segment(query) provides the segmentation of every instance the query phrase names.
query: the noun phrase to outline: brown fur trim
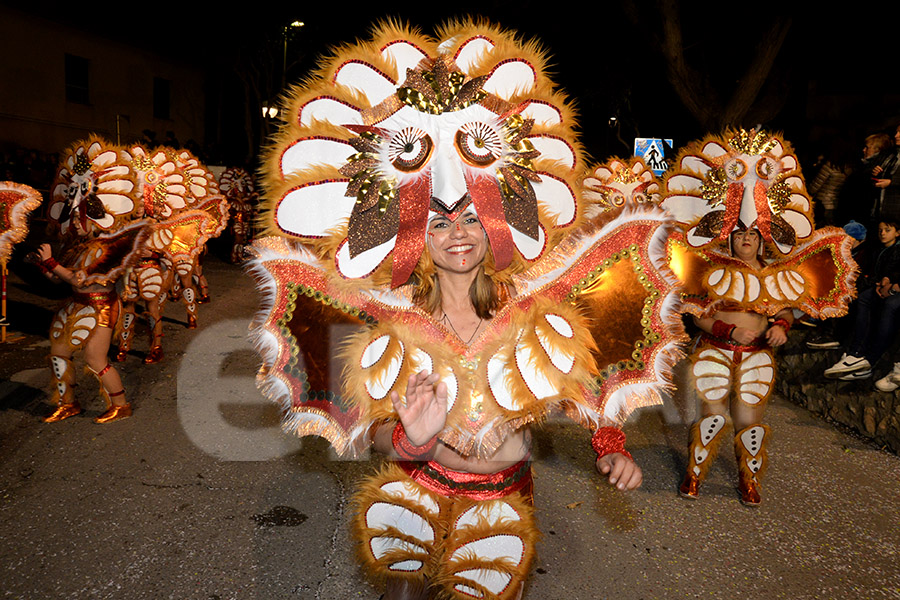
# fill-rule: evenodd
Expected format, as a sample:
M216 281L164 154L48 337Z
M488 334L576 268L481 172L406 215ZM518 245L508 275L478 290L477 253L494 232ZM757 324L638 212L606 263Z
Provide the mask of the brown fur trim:
M508 600L515 597L522 582L527 578L535 553L535 545L540 536L536 526L533 509L518 492L502 499L481 503L470 500L462 500L454 504L452 523L456 523L461 515L472 507L482 504L505 503L519 515L519 520L502 519L492 524L481 513L475 525L461 529L452 528L445 542L444 556L432 581L432 585L440 589L437 597L458 600L469 597L454 591L453 586L457 584L466 585L483 593L484 600ZM464 552L461 558L450 558L458 549L471 542L497 535L508 535L518 537L523 543L523 554L518 562L507 559L481 560L469 552ZM458 572L477 569L487 569L510 575L511 579L502 593L497 595L469 579L458 576Z
M770 428L766 425L759 424L749 426L736 434L734 440L734 445L735 455L738 465L740 478L760 481L763 477L768 467L768 457L767 448L770 436ZM764 431L763 438L760 443L760 449L755 458L761 462L761 468L754 474L747 464L747 460L754 458L747 450L744 446L740 438L743 433L753 427L761 427Z
M422 583L434 571L434 563L439 554L436 550L436 545L444 536L445 531L440 516L448 512L449 500L429 491L415 483L394 463L387 463L379 472L365 480L352 499L353 514L350 525L351 533L356 542L356 554L368 577L376 583L382 585L389 579L401 578ZM404 534L393 527L378 529L367 527L366 514L370 507L380 501L409 510L426 521L434 532L434 541L429 543ZM437 514L430 513L419 504L409 499L385 492L381 487L392 482L404 482L416 489L419 493L435 502L441 511ZM373 537L393 537L423 548L426 553L416 554L400 549L392 550L379 559L372 554L370 542ZM387 566L402 560L419 560L424 564L420 570L414 572L392 571Z
M687 473L693 475L693 469L695 466L699 467L700 472L697 478L702 482L706 477L710 468L716 457L722 441L724 438L724 433L727 428L727 424L720 429L705 447L708 453L706 459L698 465L695 458L695 449L704 447L702 443L702 435L700 429L703 420L702 418L692 425L689 436Z

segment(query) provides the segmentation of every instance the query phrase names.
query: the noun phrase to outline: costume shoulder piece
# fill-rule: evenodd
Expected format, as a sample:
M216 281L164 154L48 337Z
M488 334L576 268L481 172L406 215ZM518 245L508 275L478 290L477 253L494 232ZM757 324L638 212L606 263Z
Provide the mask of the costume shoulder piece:
M699 316L710 314L726 304L772 316L785 308L797 308L816 318L839 316L846 313L848 301L854 296L855 264L850 255L851 240L841 229L830 227L814 230L811 203L796 155L780 136L758 131L737 130L689 144L680 154L673 169L666 175L662 206L671 213L680 226L680 234L672 237L669 244L670 264L682 283L686 311ZM772 259L762 259L766 266L761 270L754 269L730 255L730 234L740 229L757 229L762 239L761 245Z
M29 186L8 181L2 181L0 185L0 264L6 264L12 252L14 246L26 238L28 233L28 215L42 203L42 197L38 191Z
M81 285L110 283L120 276L138 257L146 237L143 229L150 221L141 219L143 207L133 155L127 150L95 136L87 140L74 143L64 154L53 186L48 214L51 222L62 238L66 249L62 257L62 262L75 271Z
M358 450L371 426L396 417L389 399L391 390L403 393L408 375L423 369L440 374L451 393L447 425L439 438L465 455L489 456L509 432L558 408L589 428L624 419L633 408L656 401L679 336L665 251L667 215L650 203L637 204L638 191L629 190L629 201L590 209L578 180L584 166L571 108L544 72L545 57L538 47L494 26L464 23L444 27L435 39L394 25L381 26L371 41L340 48L307 85L293 89L288 124L279 135L265 170L264 226L271 237L258 240L249 266L265 296L265 307L256 322L258 346L265 359L259 385L289 411L285 427L299 435L322 434L341 452ZM429 211L456 218L464 209L476 213L490 243L484 272L516 291L468 344L414 303L412 288L435 274L425 243ZM643 180L643 169L629 166L631 177Z
M208 240L221 234L227 224L227 201L219 192L218 184L210 171L188 151L164 147L149 151L140 146L134 146L129 150L133 158L132 166L136 174L138 194L141 200L142 214L155 220L150 226L152 232L148 240L149 249L166 255L173 262L192 262Z
M76 273L80 286L96 284L105 285L112 283L140 261L141 255L148 242L150 232L148 220L139 220L125 225L115 231L79 239L72 245L68 246L62 255L61 262Z

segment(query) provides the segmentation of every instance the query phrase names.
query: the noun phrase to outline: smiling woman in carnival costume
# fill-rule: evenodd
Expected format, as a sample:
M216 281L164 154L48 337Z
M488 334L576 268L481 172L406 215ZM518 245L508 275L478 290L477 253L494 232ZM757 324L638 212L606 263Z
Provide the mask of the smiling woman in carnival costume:
M556 411L592 430L598 470L621 490L639 486L642 474L625 449L620 424L634 408L657 403L681 335L665 253L666 215L654 206L624 206L588 217L578 178L584 167L571 107L544 74L544 53L497 27L466 22L448 25L433 38L390 23L377 29L372 40L338 49L315 77L292 91L288 123L277 138L267 166L261 227L270 236L256 240L250 265L267 305L256 321L257 344L265 361L258 380L266 393L286 407L285 431L326 437L341 455L358 455L373 445L392 459L358 491L352 528L366 573L387 586L387 598L477 598L506 600L521 596L537 538L531 492L530 429Z
M850 256L851 240L840 228L813 229L811 204L795 154L781 137L761 132L740 130L695 142L684 149L666 178L663 205L682 226L682 233L670 239L671 265L683 284L684 308L702 331L697 349L691 357L694 382L701 401L701 419L691 427L687 471L679 492L686 498L695 498L721 443L729 415L735 428L734 447L739 469L739 490L743 504L754 506L761 502L760 480L768 464L769 427L761 422L775 381L775 361L772 348L785 344L795 308L817 319L846 315L848 302L855 293L855 264Z

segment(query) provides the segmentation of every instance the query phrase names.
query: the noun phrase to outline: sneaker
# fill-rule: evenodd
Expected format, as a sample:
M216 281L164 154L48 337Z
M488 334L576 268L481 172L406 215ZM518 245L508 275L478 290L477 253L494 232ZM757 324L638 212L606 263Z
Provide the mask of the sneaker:
M825 376L831 378L835 378L842 375L856 371L871 369L869 361L864 357L857 357L844 353L841 359L831 367L824 371Z
M895 363L892 371L882 378L876 381L875 384L876 389L883 392L892 392L900 388L900 363Z
M872 376L872 369L864 369L855 371L839 376L838 379L845 381L852 381L871 378Z
M839 342L828 337L819 335L811 337L805 344L808 348L816 350L833 349L840 347L840 343Z

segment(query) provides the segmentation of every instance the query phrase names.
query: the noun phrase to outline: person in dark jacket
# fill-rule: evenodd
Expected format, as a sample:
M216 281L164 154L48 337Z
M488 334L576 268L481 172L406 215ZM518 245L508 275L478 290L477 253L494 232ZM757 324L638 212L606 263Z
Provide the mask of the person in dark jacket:
M900 125L895 129L893 154L881 164L873 168L874 184L880 191L877 217L896 218L900 215Z
M847 380L865 379L872 377L872 367L892 343L900 329L900 244L896 243L900 235L900 221L886 219L879 222L878 231L882 247L875 255L871 279L866 280L868 287L859 286L859 295L854 304L855 312L853 328L846 352L837 363L824 372L826 377Z

